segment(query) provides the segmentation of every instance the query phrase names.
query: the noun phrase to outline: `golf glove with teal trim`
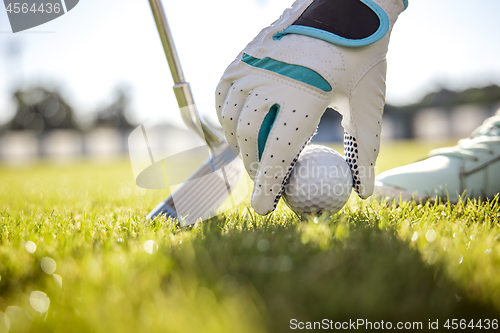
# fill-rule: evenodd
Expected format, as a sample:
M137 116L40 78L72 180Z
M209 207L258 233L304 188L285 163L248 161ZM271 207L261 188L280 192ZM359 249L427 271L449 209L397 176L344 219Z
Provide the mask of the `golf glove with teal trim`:
M332 107L343 115L342 125L345 131L344 156L351 167L354 189L362 199L372 195L374 184L374 166L379 150L382 115L385 97L386 57L390 33L399 14L406 8L407 2L403 0L297 0L279 19L259 33L227 68L216 90L216 109L227 139L234 149L240 153L248 173L254 182L252 197L252 206L258 214L265 215L275 210L289 175L302 150L314 134L326 107Z

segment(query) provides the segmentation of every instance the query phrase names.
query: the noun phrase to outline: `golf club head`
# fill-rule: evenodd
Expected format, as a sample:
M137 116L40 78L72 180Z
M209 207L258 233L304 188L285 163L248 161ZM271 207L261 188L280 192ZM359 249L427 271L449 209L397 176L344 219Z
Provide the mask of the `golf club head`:
M197 221L207 219L236 206L244 200L249 192L245 182L240 180L245 173L243 162L235 153L227 142L218 143L212 143L210 147L195 136L189 134L190 132L179 130L180 134L159 120L152 120L136 128L129 136L129 151L132 167L137 185L147 189L169 189L171 195L150 212L147 217L153 219L160 215L179 219L181 226L192 224ZM205 157L205 161L191 176L187 177L185 169L197 162L200 156ZM161 148L165 144L172 148L169 152ZM234 195L237 183L240 195ZM185 143L190 139L196 139L189 145ZM219 207L225 202L224 208ZM169 131L174 133L166 135Z
M162 202L147 215L147 219L153 219L162 215L166 217L177 218L181 226L185 226L193 224L198 221L202 221L215 216L219 208L225 201L229 201L229 207L233 208L242 201L234 195L235 189L244 173L244 168L241 160L235 155L233 151L227 143L222 143L214 152L191 177L180 185L166 200ZM165 161L165 165L173 165L173 161L176 157L174 156L168 159L171 161ZM168 169L165 173L169 174Z

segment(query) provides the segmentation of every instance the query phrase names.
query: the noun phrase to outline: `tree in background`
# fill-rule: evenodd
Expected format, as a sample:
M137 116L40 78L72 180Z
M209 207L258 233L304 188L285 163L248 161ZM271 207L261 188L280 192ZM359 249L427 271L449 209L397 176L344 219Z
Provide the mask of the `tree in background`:
M56 129L78 129L77 123L75 122L73 109L57 91L52 91L43 87L33 87L22 90L18 90L13 93L13 97L16 101L18 106L15 115L8 125L11 130L28 130L38 134Z
M107 106L97 111L96 119L93 124L94 127L101 127L114 128L120 130L130 130L136 127L129 122L130 112L130 89L124 85L116 87L114 100Z

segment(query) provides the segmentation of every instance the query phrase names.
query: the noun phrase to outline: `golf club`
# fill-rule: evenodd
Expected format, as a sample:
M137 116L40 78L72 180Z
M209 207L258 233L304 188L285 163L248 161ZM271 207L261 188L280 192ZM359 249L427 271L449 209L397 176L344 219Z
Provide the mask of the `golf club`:
M233 204L234 202L231 193L238 182L243 172L242 164L224 138L211 127L198 113L191 90L190 85L185 79L162 4L160 0L148 0L152 11L174 83L173 88L183 120L187 127L203 139L207 144L211 152L210 156L194 174L173 193L150 212L146 218L153 219L160 215L176 218L180 221L182 226L191 224L211 214L229 196ZM220 173L216 174L219 169L222 173L225 186L221 186Z

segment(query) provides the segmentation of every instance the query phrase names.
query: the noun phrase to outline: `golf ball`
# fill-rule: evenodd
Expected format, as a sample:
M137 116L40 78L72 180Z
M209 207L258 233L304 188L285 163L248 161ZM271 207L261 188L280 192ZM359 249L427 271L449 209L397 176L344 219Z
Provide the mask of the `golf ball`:
M349 198L352 190L352 176L350 168L346 161L339 153L332 149L321 145L310 145L305 147L297 161L287 183L283 196L286 204L299 215L321 215L325 213L330 215L339 211L345 204Z

